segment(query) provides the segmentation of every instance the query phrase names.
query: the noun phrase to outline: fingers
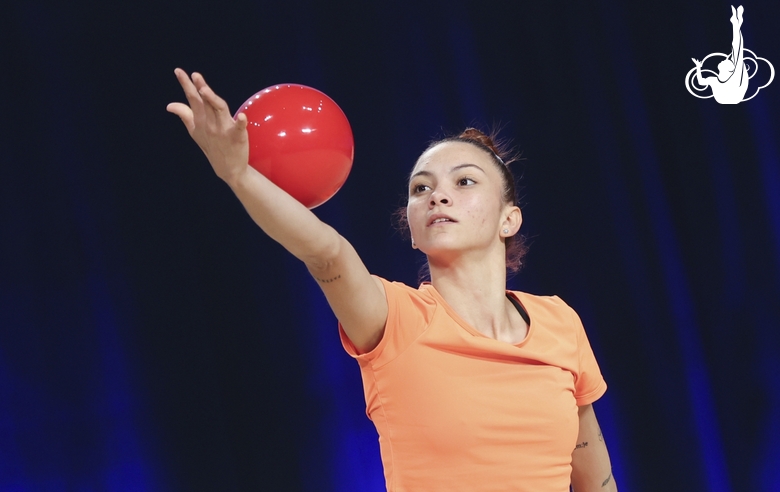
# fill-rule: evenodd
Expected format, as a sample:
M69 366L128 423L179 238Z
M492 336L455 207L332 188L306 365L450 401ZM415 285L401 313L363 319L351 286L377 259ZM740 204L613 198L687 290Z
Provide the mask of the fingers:
M214 111L215 115L219 117L229 116L229 109L226 102L221 98L210 88L201 74L197 73L193 73L193 81L202 99L207 106L210 106L210 109Z
M215 108L214 105L209 102L204 95L208 86L200 73L193 72L192 76L193 82L204 104L204 111L207 116L207 121L214 127L221 126L222 120L219 113Z
M190 105L180 103L170 103L166 110L180 117L194 139L193 132L199 133L198 128L205 131L220 132L231 131L235 129L241 132L245 132L247 121L245 115L238 125L233 119L226 102L221 98L210 88L201 74L194 71L191 76L179 68L174 71Z
M177 68L174 72L180 84L191 107L195 112L200 111L203 106L203 102L193 82L184 70Z

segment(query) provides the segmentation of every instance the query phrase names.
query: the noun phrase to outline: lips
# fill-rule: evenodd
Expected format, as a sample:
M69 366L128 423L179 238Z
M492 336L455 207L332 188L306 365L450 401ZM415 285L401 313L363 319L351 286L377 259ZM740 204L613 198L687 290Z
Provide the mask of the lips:
M453 223L458 222L447 215L441 214L434 214L429 218L428 223L428 227L436 224L447 223Z

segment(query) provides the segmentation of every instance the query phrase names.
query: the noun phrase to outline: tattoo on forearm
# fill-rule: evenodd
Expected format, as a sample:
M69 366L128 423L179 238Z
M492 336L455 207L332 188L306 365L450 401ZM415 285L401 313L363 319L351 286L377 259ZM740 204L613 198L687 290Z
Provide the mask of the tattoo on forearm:
M314 277L316 280L322 283L330 283L335 281L341 278L341 277L340 273L338 276L328 279L321 279L317 277Z
M575 450L578 449L580 449L588 446L588 442L586 441L584 441L581 443L576 444Z
M610 474L607 478L602 484L602 487L606 486L610 481L612 478L611 472Z
M598 437L600 441L604 441L601 429L599 427Z

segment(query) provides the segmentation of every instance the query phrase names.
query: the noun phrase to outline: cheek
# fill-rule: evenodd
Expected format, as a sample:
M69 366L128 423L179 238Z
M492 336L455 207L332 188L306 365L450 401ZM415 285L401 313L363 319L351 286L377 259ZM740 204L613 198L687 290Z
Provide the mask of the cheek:
M419 205L416 206L415 202L412 200L410 200L407 206L406 210L407 220L407 224L411 231L413 232L417 229L421 214Z
M493 208L488 207L484 200L480 199L474 199L468 208L467 214L470 220L481 227L491 223L494 219L496 215L492 209Z
M485 224L487 220L482 210L478 209L471 209L467 212L467 216L470 221L481 226Z

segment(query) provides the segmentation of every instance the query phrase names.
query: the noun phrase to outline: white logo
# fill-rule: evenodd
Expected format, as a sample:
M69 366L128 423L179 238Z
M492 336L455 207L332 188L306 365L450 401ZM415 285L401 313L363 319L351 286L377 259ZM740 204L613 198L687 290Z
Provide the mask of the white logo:
M736 10L731 6L732 14L730 19L733 34L731 54L715 53L710 54L701 61L692 59L696 66L687 73L685 80L686 87L691 94L699 98L707 98L714 97L719 104L735 104L752 99L763 88L769 85L774 77L774 68L768 60L757 56L751 50L744 48L741 30L744 8L740 5ZM749 82L759 71L759 61L763 61L769 67L769 77L765 84L758 86L750 96L745 98L748 88ZM723 58L717 65L718 72L703 68L704 63L710 58L714 58L713 62ZM707 92L707 87L711 87L712 93L703 97L695 92ZM715 76L704 77L703 74L710 74Z

